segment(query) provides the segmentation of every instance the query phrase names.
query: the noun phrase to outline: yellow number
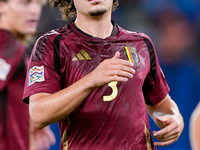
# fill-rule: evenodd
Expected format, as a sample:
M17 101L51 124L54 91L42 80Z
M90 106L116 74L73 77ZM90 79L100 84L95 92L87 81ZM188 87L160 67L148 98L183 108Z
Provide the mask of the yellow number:
M118 81L115 81L111 82L107 85L111 87L113 91L111 95L107 96L103 96L103 101L111 101L116 98L116 97L118 93L117 85Z

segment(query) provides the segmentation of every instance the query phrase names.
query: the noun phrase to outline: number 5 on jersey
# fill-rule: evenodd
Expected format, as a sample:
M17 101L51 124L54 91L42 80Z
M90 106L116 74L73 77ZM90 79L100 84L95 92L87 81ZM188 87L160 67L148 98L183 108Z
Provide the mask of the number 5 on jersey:
M107 96L103 96L103 101L111 101L116 98L116 97L118 93L117 85L118 81L115 81L111 82L107 85L112 88L112 92L113 91L111 95Z

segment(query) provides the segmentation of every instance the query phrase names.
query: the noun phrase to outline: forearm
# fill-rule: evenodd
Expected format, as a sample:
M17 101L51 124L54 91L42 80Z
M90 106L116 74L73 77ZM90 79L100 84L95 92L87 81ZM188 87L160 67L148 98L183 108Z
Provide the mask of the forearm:
M30 115L32 120L37 128L42 128L48 125L58 121L69 115L90 93L93 89L87 79L88 77L86 76L76 82L72 85L60 91L53 94L47 94L46 92L44 97L44 93L40 93L32 96L30 98L30 105L29 103Z
M69 115L93 90L93 89L97 87L101 87L113 81L124 82L128 81L128 78L132 78L135 71L132 67L133 67L133 63L125 60L119 59L120 54L118 51L113 58L107 59L102 62L91 72L70 86L58 92L53 94L43 93L39 93L31 96L29 100L30 110L30 115L36 127L42 128L50 124L58 121Z
M161 130L155 131L152 132L153 136L158 140L159 140L158 142L154 142L155 145L160 146L165 146L173 143L177 141L182 132L184 127L184 123L182 115L181 115L177 106L175 102L171 99L169 95L167 93L166 97L157 104L155 105L148 105L147 107L149 114L156 124L157 126L161 128Z
M162 128L166 126L162 123L157 121L156 117L158 117L166 115L179 115L181 120L182 118L182 117L176 104L170 97L168 94L161 102L153 106L147 106L149 114L154 121L158 127Z

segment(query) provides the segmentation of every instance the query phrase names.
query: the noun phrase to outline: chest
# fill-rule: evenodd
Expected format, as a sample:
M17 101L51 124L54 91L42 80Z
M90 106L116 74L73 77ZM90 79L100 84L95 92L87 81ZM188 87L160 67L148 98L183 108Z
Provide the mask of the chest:
M111 59L115 54L118 50L120 53L120 59L129 60L130 60L130 56L131 57L134 63L134 68L136 72L135 77L133 78L141 80L143 82L148 72L149 72L150 66L149 52L145 42L138 40L123 40L119 39L113 40L97 40L91 41L79 39L75 40L74 38L73 40L64 42L61 45L61 72L65 75L65 79L68 79L68 85L72 84L73 83L92 71L103 61L106 59Z

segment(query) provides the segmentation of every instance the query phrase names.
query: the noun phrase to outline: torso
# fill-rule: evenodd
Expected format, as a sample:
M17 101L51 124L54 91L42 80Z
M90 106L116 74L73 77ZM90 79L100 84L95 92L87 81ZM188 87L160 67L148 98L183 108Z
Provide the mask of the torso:
M35 89L40 86L45 87L41 90L36 92L47 92L52 93L69 86L96 68L103 60L112 58L117 51L120 51L120 59L127 59L124 49L127 47L136 55L133 55L135 63L134 68L137 71L133 78L126 82L114 82L110 85L107 85L103 87L97 88L85 99L83 101L70 115L59 122L63 143L61 149L77 150L84 149L109 150L114 149L132 149L143 150L156 149L153 144L150 133L147 113L145 103L158 103L144 98L143 86L147 76L151 76L151 70L152 64L150 64L150 53L154 53L154 49L149 49L149 45L145 42L149 38L140 34L126 31L117 26L110 37L103 39L92 37L78 30L73 24L70 24L63 29L46 34L50 36L48 41L55 43L49 47L53 51L45 57L45 50L42 54L43 58L39 61L39 55L37 51L42 48L35 46L33 56L36 61L32 63L30 67L44 65L44 76L45 80L42 84L38 83L32 86L28 86L24 98L32 94L30 90L34 87ZM164 95L169 91L167 85L163 85L161 93ZM47 68L45 73L45 65L50 62L52 66ZM48 85L54 84L52 80L57 81L57 84L52 88ZM45 35L37 41L45 41ZM55 75L48 78L50 73L56 73ZM54 72L52 72L50 68L55 68ZM154 55L155 63L156 65L156 55ZM151 81L154 82L154 76ZM45 42L48 46L49 42ZM161 82L165 82L164 78ZM62 147L66 145L68 142L68 146ZM46 89L47 85L50 87Z

